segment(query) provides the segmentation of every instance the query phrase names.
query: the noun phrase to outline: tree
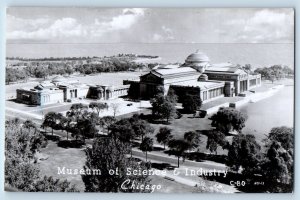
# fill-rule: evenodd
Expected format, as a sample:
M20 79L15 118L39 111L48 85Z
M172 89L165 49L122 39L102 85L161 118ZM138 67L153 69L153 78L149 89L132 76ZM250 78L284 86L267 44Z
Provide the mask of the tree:
M119 114L119 104L117 103L113 103L112 102L111 107L113 111L113 116L115 117L118 112Z
M26 120L23 124L24 127L30 130L31 130L31 127L34 131L34 135L37 131L37 128L35 123L34 123L30 120Z
M99 122L102 127L107 129L107 133L109 133L109 128L112 124L116 122L116 119L114 117L110 116L106 116L102 117L99 121L101 122Z
M80 130L79 131L79 137L83 138L84 142L86 138L92 138L98 133L98 129L96 128L96 124L94 123L89 119L79 119L79 120L76 125L76 129Z
M293 72L288 69L289 68L284 67L284 68L280 65L274 65L270 67L258 68L253 72L261 74L262 78L267 79L265 80L269 80L273 83L276 80L278 80L284 77L287 71L288 72Z
M142 141L142 143L140 145L140 149L144 152L146 153L146 163L147 161L147 152L152 151L153 149L153 139L148 137L145 137Z
M217 155L217 150L218 146L220 146L224 149L228 147L228 143L225 138L225 134L217 130L210 130L208 136L207 135L207 140L206 149L208 149L212 154L214 151Z
M5 121L5 184L8 188L12 188L17 191L33 192L37 192L42 191L42 192L53 191L78 191L74 186L70 187L70 183L66 181L61 182L58 178L55 182L51 181L45 182L45 180L49 180L54 179L45 177L42 180L39 175L39 169L33 160L36 160L36 153L46 146L47 141L43 135L37 129L35 133L31 131L33 123L29 126L25 125L21 126L21 122L18 120ZM30 123L26 123L27 125Z
M197 149L199 145L201 142L201 138L200 134L194 131L188 131L190 132L186 132L184 135L184 140L186 140L189 145L189 149L188 147L189 150Z
M126 119L122 119L116 122L109 127L110 130L109 135L113 140L119 139L122 142L130 144L131 154L132 157L132 145L135 134L129 119L124 118Z
M179 166L179 161L180 157L184 158L185 156L185 151L188 150L189 146L188 142L182 139L173 139L169 141L168 146L174 153L177 156L178 160L178 168Z
M176 105L177 101L178 101L178 97L173 89L171 89L173 88L169 89L167 96L167 97L170 101Z
M38 66L40 67L36 67L35 70L35 76L38 78L43 78L45 79L49 74L49 72L47 68L42 66Z
M247 117L245 114L233 108L227 107L225 108L223 107L219 109L218 112L211 116L210 120L212 120L211 126L216 128L216 130L217 130L225 134L225 135L228 134L233 131L237 131L239 134L243 128L244 128Z
M200 95L186 95L182 104L183 107L185 112L194 114L195 115L197 110L201 108L202 102L199 96Z
M226 165L230 167L231 169L235 171L239 171L240 167L242 168L242 172L244 175L253 176L253 174L258 173L259 173L259 167L258 163L262 160L261 147L256 141L254 135L246 134L248 135L240 134L238 135L233 137L231 146L230 144L228 150L228 156Z
M294 137L293 128L288 127L284 126L280 126L282 127L276 127L272 128L266 139L263 140L267 148L271 146L273 143L274 142L279 142L282 147L286 150L289 151L293 151L294 149Z
M245 70L249 73L252 71L252 67L251 64L244 64L246 65L242 68Z
M293 187L294 167L294 140L293 129L288 127L283 126L279 127L272 128L269 134L265 140L264 139L266 150L265 159L261 165L262 170L262 174L265 178L265 180L273 187L267 188L272 192L291 192Z
M82 175L82 179L85 185L85 191L88 192L150 192L145 189L130 189L124 190L121 186L124 182L128 180L132 183L138 184L148 184L149 182L148 175L139 175L127 174L127 169L137 170L145 170L146 168L144 164L139 165L131 160L126 158L126 153L128 153L129 149L128 145L120 141L119 139L113 140L108 137L106 138L96 139L93 144L92 148L87 148L86 153L87 158L84 168L86 172L100 171L101 174L97 174L87 173L84 175ZM119 174L111 175L110 173L111 170L117 171Z
M14 69L10 68L6 68L6 74L5 72L6 78L5 80L7 85L8 85L12 82L15 82L17 79L16 75L17 71Z
M173 138L173 135L171 133L171 129L170 129L167 127L160 127L159 131L156 135L157 141L158 142L164 145L164 149L165 149L165 145L169 143L168 142Z
M75 185L71 185L71 183L66 180L62 181L59 179L54 179L51 175L50 177L44 176L44 177L39 179L34 185L34 187L33 191L38 192L38 191L47 192L78 192L78 190Z
M52 130L52 136L53 134L53 130L56 125L57 119L58 117L57 113L53 112L49 112L45 115L44 120L42 124L43 127L50 127Z
M288 75L293 75L294 74L294 70L287 66L284 66L283 69L282 68L284 74L290 76Z
M154 130L154 129L148 122L144 120L131 118L130 121L136 137L140 137L143 140L146 135L149 135L153 134Z
M60 128L60 130L65 130L67 134L67 139L68 141L69 132L70 132L72 127L71 126L71 122L72 122L71 118L65 117L63 116L60 120L59 124Z
M175 104L173 101L173 99L163 95L164 94L158 94L150 101L152 106L152 116L161 119L166 119L167 122L169 122L169 118L170 119L176 116L176 109Z
M90 108L94 110L94 108L97 112L99 117L100 112L105 109L108 109L108 107L107 103L93 102L92 101L89 105L89 109Z

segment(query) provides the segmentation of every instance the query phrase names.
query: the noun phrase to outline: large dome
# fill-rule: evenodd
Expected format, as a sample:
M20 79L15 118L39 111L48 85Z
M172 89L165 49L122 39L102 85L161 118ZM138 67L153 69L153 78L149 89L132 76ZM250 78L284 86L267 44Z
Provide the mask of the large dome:
M204 54L202 52L196 51L196 52L191 54L187 57L185 61L187 62L185 63L197 63L208 62L210 61L208 57Z

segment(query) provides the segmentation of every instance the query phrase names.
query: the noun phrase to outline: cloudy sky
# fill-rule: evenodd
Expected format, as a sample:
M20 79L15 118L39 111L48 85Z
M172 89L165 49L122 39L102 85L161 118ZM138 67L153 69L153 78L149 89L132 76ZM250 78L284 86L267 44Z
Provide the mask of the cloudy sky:
M125 43L220 43L294 43L294 13L292 9L161 9L127 8L110 9L92 8L45 8L15 7L7 9L7 27L6 31L7 43L116 43L120 42Z

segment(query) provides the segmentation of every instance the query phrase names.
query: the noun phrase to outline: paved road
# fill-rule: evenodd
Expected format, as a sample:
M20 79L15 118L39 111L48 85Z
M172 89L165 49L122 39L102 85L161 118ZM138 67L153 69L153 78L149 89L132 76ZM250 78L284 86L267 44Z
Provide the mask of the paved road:
M222 171L226 169L226 165L219 163L207 161L202 162L198 162L190 160L185 159L185 161L182 160L182 158L180 158L180 165L183 165L187 167L194 167L207 169L211 169L222 170ZM172 164L175 167L177 167L178 159L177 157L165 154L161 152L148 152L147 155L147 159L154 162L163 163L168 163ZM134 157L138 157L145 158L145 153L141 151L136 148L134 148L132 153Z

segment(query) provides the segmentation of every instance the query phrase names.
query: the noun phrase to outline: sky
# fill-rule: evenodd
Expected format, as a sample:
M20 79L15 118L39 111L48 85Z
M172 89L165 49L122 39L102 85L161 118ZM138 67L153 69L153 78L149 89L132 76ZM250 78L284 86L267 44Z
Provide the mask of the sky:
M201 9L189 9L179 8L175 9L157 8L83 8L27 7L9 7L7 11L6 38L8 44L33 43L44 43L48 44L57 43L161 43L294 43L294 10L286 8L280 9L255 8Z

